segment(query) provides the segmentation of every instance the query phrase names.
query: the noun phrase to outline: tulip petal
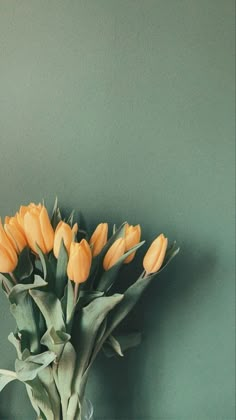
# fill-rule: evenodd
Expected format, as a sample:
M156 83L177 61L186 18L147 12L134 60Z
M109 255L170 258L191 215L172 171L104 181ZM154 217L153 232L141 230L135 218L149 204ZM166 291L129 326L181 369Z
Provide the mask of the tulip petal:
M12 248L12 252L8 252L8 250L4 248L4 246L0 244L0 272L5 273L13 272L17 265L18 259L16 254L14 250Z
M43 205L42 208L40 212L39 221L40 219L40 224L42 235L44 241L45 247L47 253L51 251L53 247L54 236L54 232L51 224L50 221L47 210L46 209Z
M37 250L36 243L44 253L47 253L41 230L38 217L35 213L31 212L27 212L24 217L24 226L25 232L30 248L37 254Z

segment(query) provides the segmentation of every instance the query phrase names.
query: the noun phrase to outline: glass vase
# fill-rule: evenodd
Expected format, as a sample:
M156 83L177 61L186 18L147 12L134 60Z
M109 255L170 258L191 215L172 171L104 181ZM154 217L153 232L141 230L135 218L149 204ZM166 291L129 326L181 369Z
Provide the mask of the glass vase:
M90 400L85 397L83 402L82 409L82 416L81 420L94 420L93 412L94 414L93 406Z

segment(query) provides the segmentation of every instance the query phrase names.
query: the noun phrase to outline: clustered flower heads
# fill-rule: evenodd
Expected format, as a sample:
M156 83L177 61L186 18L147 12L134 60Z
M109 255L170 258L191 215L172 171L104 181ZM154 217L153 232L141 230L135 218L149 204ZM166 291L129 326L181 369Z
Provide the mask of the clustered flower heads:
M108 240L108 223L99 223L89 240L83 239L78 243L76 237L78 230L78 224L76 223L71 227L69 223L61 220L54 230L51 223L46 207L41 203L37 204L31 203L27 206L21 206L18 212L12 217L6 216L4 225L0 220L0 272L5 273L12 273L16 268L18 261L18 256L25 247L29 247L33 253L38 254L38 249L47 254L53 251L55 257L58 258L62 240L67 251L69 258L67 269L68 278L76 283L81 283L87 280L91 269L92 259L100 254ZM115 240L106 253L103 260L103 267L105 271L111 269L125 253L140 243L141 237L141 229L140 225L133 226L126 223L123 236ZM145 256L143 262L144 269L147 274L158 272L162 265L167 251L168 239L161 233L152 243ZM128 265L134 258L136 251L134 251L127 256L123 262Z
M4 223L0 222L0 281L4 292L9 302L10 310L16 322L16 330L9 335L9 340L17 350L17 358L15 364L15 371L0 369L0 391L10 382L15 379L23 382L26 386L30 400L38 418L50 420L82 420L83 402L89 369L101 349L108 356L123 356L126 350L139 344L142 338L139 331L120 333L119 326L136 304L143 292L151 282L167 265L178 252L175 242L168 244L168 240L163 233L159 234L149 247L143 259L143 269L139 277L130 284L121 284L120 279L121 269L134 260L137 251L144 243L141 239L141 226L124 223L119 227L114 226L110 235L108 223L104 222L99 224L91 235L82 229L79 223L75 222L73 213L67 218L63 218L56 200L51 217L43 203L21 206L14 216L5 218Z

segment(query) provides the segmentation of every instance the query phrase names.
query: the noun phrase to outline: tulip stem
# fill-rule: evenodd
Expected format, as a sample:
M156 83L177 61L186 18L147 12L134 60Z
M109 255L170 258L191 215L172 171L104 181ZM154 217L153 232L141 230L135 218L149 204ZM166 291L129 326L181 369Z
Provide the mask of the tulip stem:
M74 293L74 306L76 304L77 300L79 287L79 283L77 283L75 284Z
M10 272L9 274L15 285L16 283L17 285L17 281L13 273L14 272Z

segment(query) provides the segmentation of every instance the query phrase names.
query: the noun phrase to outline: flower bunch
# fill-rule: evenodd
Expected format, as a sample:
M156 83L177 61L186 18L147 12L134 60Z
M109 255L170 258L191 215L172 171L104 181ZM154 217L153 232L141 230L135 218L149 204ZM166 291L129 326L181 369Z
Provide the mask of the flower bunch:
M141 239L141 227L123 223L117 230L114 225L113 234L109 237L108 223L100 223L91 235L81 229L77 222L73 223L73 212L67 219L63 219L56 200L51 218L44 204L31 203L27 206L21 206L14 216L5 218L4 223L0 222L0 268L2 287L9 301L11 313L15 318L17 326L16 332L10 334L9 339L18 351L14 372L0 370L0 390L10 381L17 379L25 383L32 404L39 418L56 419L80 419L84 394L89 370L96 356L102 348L107 355L117 354L122 356L125 349L138 344L141 337L139 333L130 333L124 338L116 334L117 327L134 306L149 283L170 261L179 252L174 243L168 247L168 239L162 234L158 235L148 249L143 259L143 271L138 279L122 293L111 293L114 285L119 291L119 275L121 268L133 261L137 251L144 243Z

